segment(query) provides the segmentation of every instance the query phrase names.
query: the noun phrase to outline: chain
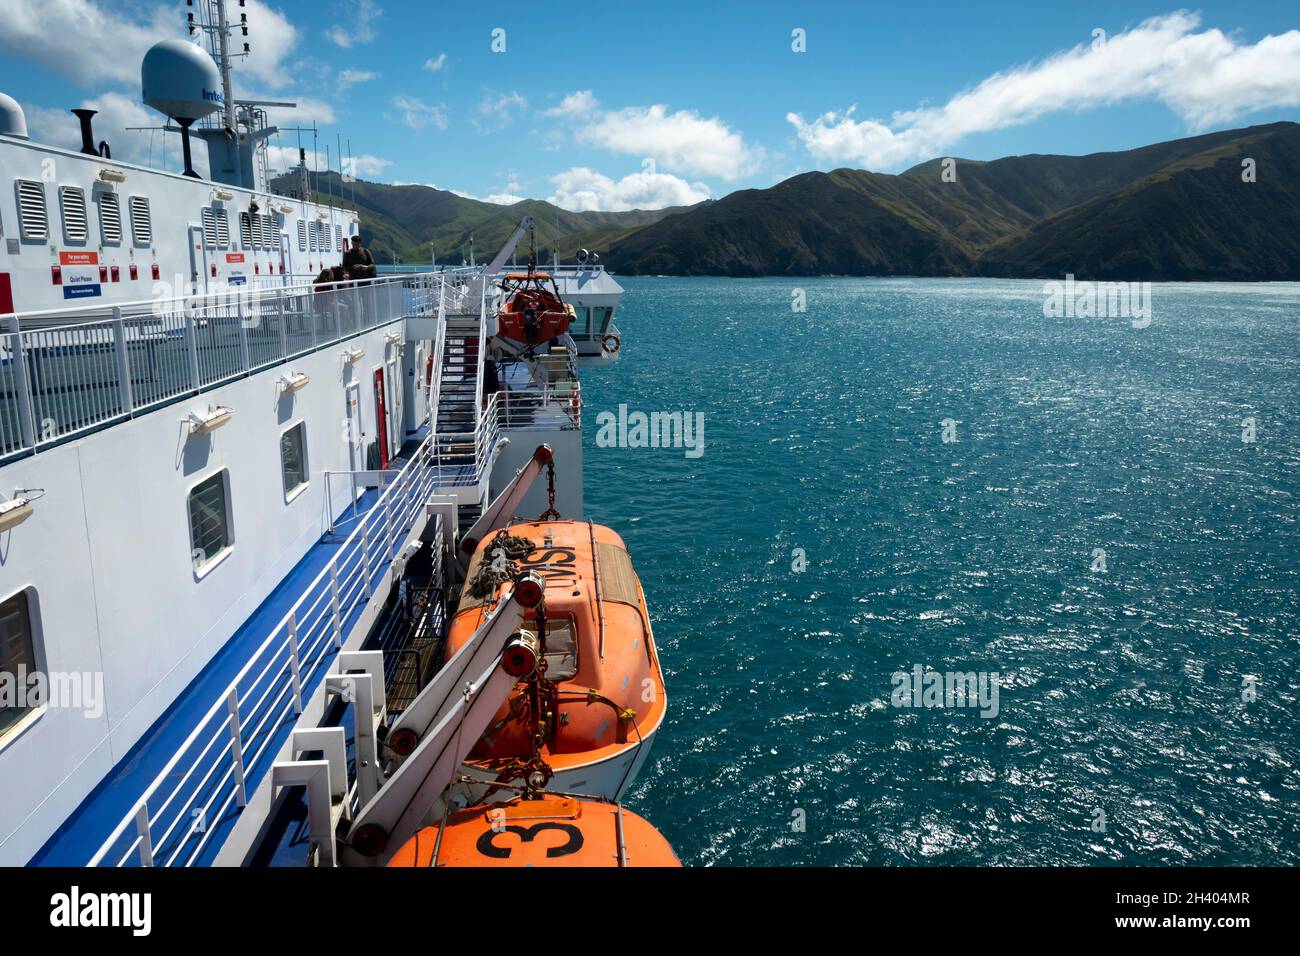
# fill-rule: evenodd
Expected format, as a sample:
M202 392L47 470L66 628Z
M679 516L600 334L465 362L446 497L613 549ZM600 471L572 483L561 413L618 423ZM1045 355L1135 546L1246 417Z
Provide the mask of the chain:
M558 520L562 517L555 507L556 490L555 492L555 468L553 460L548 463L548 509L539 516L538 521L553 520Z

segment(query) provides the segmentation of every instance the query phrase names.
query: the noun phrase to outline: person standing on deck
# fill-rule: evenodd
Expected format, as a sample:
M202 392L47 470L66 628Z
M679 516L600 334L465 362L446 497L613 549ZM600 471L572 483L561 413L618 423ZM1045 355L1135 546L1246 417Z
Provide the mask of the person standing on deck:
M342 266L345 276L352 281L353 287L358 284L357 280L372 280L378 275L373 257L369 251L363 247L360 234L352 236L351 247L344 253ZM371 283L366 282L358 292L358 302L359 306L371 294L369 290ZM359 313L358 320L362 319Z

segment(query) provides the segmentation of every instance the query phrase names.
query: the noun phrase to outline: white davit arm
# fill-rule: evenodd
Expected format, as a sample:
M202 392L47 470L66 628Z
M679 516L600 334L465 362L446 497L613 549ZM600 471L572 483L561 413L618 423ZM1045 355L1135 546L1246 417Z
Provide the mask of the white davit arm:
M551 446L543 444L537 447L533 455L504 489L485 509L482 515L460 540L456 553L457 561L462 573L466 572L473 552L484 538L503 527L516 510L544 468L552 463L553 457Z
M507 260L511 257L522 238L533 225L533 217L525 216L490 263L484 267L473 290L475 298L479 296L485 283L492 282Z
M520 679L500 666L503 650L524 621L522 595L541 600L541 582L526 578L508 592L486 620L404 712L387 735L386 743L410 754L353 819L346 845L340 847L340 860L344 865L381 866L423 826L430 809L451 783L457 771Z

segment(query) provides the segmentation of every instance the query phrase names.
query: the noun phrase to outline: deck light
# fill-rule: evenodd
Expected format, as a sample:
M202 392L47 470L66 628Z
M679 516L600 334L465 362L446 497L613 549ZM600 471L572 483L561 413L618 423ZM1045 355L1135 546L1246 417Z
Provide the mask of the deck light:
M125 181L126 175L121 171L105 167L99 170L98 177L101 182L108 183L121 183Z
M287 374L280 379L278 383L281 390L286 393L292 394L298 392L310 382L310 378L307 374L300 372L296 372Z
M188 424L190 436L207 434L227 423L232 417L233 410L228 407L219 405L209 405L207 412L197 412L191 411L184 421Z
M0 532L7 531L19 525L29 518L33 512L30 502L28 498L16 493L14 498L0 502Z
M364 350L360 348L352 348L345 350L342 354L342 358L345 364L349 364L354 363L364 356Z

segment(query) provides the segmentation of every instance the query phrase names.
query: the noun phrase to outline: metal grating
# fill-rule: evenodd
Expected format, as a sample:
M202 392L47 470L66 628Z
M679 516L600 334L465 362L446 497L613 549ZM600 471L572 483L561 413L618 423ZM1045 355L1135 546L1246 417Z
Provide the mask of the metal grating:
M228 248L230 237L228 215L225 209L215 210L218 244L220 248Z
M146 246L152 244L152 227L149 201L147 197L139 196L130 196L129 204L133 241L136 245Z
M32 240L47 240L49 235L47 211L43 183L27 180L17 180L17 186L20 223L22 238Z
M204 245L208 248L214 248L217 240L216 219L214 212L211 207L203 207L202 212L202 225L204 241Z
M117 244L121 242L122 236L122 222L119 196L113 192L101 192L98 197L102 241L107 244Z
M68 186L61 186L59 190L61 215L65 239L69 243L85 243L88 238L88 221L84 190L80 187Z

